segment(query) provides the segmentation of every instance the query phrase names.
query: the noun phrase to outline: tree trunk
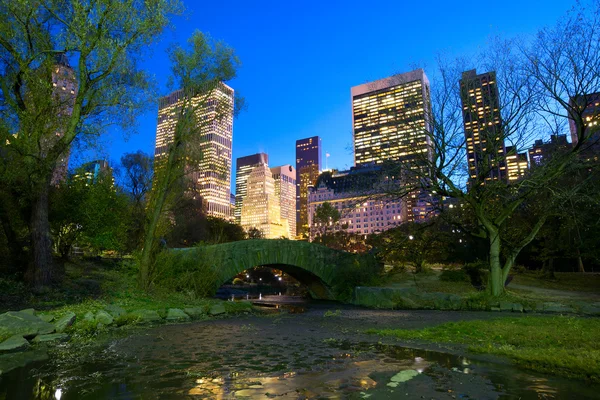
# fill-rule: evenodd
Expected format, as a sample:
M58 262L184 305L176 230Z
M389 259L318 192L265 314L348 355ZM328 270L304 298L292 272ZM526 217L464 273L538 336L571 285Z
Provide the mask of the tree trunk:
M578 267L578 271L582 273L585 273L584 265L582 259L581 255L580 250L581 249L577 248Z
M490 261L489 259L490 267L490 273L488 283L490 294L494 296L499 296L504 293L504 284L505 280L500 259L500 237L499 232L495 230L496 231L489 232L490 250Z
M543 263L543 277L546 279L555 279L554 268L554 260L552 257Z
M31 253L31 257L26 275L27 280L33 288L39 289L50 284L52 280L54 269L52 254L52 245L50 233L50 228L48 215L49 207L48 203L49 185L45 184L41 186L37 197L34 201L30 221Z

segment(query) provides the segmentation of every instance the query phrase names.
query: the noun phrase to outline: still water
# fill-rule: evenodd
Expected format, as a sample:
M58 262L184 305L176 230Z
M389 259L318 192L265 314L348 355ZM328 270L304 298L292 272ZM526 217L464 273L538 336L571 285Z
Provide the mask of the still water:
M404 313L400 312L346 309L326 318L324 309L310 309L301 314L275 313L267 317L249 317L215 320L177 325L166 325L136 332L120 338L110 337L102 345L67 349L51 356L50 361L25 369L18 370L0 378L0 399L260 399L587 399L598 398L600 387L524 371L503 363L477 360L436 351L426 351L400 347L392 341L379 342L379 338L359 333L362 329L372 326L400 326L415 327L431 319L449 319L444 314L421 312Z

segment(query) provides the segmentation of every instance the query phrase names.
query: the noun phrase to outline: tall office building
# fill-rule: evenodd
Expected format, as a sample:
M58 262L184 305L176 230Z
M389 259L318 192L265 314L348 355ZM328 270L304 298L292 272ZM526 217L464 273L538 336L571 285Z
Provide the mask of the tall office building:
M241 224L241 211L244 197L246 196L247 190L247 179L253 169L262 164L268 165L268 155L264 153L255 154L243 157L237 158L236 163L236 182L235 205L234 215L236 223Z
M427 77L422 69L413 71L357 86L351 88L354 147L354 163L357 167L371 163L380 164L387 160L398 160L414 162L416 166L422 157L431 158L431 141L427 134L429 127L430 99L430 85Z
M430 85L427 77L422 69L412 71L351 88L354 148L354 162L356 167L381 164L386 161L397 161L406 162L409 168L403 169L405 176L401 178L401 184L409 184L409 181L422 175L423 168L432 158L432 147L429 135L430 127ZM405 197L404 206L407 222L419 219L414 213L422 195L416 191Z
M304 234L308 234L308 187L314 185L318 178L321 168L321 138L318 136L302 139L296 141L296 171L297 175L296 204L296 233L299 237Z
M196 107L200 104L197 111L198 121L204 121L199 127L201 158L197 166L191 167L189 175L190 183L190 190L201 196L206 206L206 215L232 220L230 201L231 168L234 90L226 84L222 83L207 96L206 92L190 97L188 104L192 107ZM159 99L159 106L155 153L156 162L162 157L167 154L168 146L172 141L177 121L177 114L186 99L183 90L179 90Z
M279 199L280 211L280 216L282 220L287 220L289 231L287 236L291 238L295 238L296 234L296 171L292 165L284 165L276 167L270 169L274 180L275 190L275 196Z
M460 82L461 96L463 111L463 119L467 148L467 154L470 182L478 181L483 182L493 180L506 180L507 176L505 156L505 149L502 131L499 100L499 96L495 71L478 74L473 70L463 72Z
M506 158L507 178L509 183L514 182L522 178L525 174L528 169L527 153L518 153L513 146L506 146Z
M52 82L56 98L59 103L58 111L59 115L68 117L72 114L72 109L78 88L74 70L70 65L66 56L62 53L56 56L56 61L52 75ZM60 156L54 169L51 181L51 185L57 185L66 180L70 155L70 150L66 149ZM55 137L59 138L63 136L64 132L57 132Z
M241 226L247 231L253 228L259 229L262 233L264 237L270 239L275 238L288 237L289 229L288 221L281 218L280 202L275 193L275 184L270 168L265 164L261 164L253 168L247 179L247 192L242 205L241 214Z

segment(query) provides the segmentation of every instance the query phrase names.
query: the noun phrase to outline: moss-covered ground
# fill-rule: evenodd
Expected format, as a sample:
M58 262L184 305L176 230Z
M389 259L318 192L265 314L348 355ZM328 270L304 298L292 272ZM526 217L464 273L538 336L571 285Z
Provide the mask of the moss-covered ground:
M393 329L369 329L369 333L385 336L391 336L406 341L430 342L466 346L469 352L484 353L508 357L520 366L537 371L596 382L600 382L600 319L557 316L550 317L538 316L527 316L516 318L506 317L483 321L479 320L446 323L433 327L415 330Z

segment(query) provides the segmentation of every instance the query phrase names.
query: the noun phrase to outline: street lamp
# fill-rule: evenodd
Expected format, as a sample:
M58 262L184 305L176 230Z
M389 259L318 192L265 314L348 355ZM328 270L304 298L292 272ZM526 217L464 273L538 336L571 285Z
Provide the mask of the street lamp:
M413 240L414 238L414 236L413 235L409 235L408 239L409 237L409 240Z

